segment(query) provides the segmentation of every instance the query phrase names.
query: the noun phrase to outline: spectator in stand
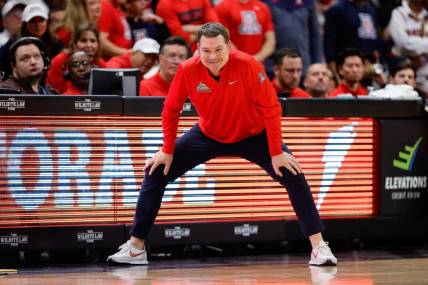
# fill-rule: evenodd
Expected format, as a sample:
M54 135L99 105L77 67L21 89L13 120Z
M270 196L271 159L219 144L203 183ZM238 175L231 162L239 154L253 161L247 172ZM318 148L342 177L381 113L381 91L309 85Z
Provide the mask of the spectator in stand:
M100 16L101 12L101 7L100 0L68 0L65 10L65 17L60 21L58 25L54 25L52 29L55 33L59 39L67 48L70 44L74 34L81 25L85 23L96 23Z
M398 85L399 84L404 84L412 86L414 88L416 88L416 71L411 61L407 59L401 59L395 64L391 65L390 70L390 78L389 80L390 84Z
M88 95L89 80L91 67L91 58L86 52L82 51L76 51L71 53L67 61L66 68L67 66L68 76L71 84L68 87L62 94L67 95Z
M166 96L168 93L170 85L177 71L179 64L191 56L192 53L190 47L184 39L178 36L171 36L165 40L159 54L159 72L152 77L146 80L141 80L140 89L140 96Z
M21 36L26 37L26 36L35 37L41 39L44 43L46 47L47 56L51 58L58 54L63 48L63 45L49 29L49 9L44 3L40 2L37 2L27 5L23 11L22 16L23 24L21 28Z
M143 38L151 38L155 39L159 42L157 29L157 25L161 24L164 22L162 18L153 13L150 8L151 0L127 0L126 8L127 14L127 21L130 28L131 32L132 41L135 42Z
M370 92L369 96L376 98L383 98L406 99L416 99L420 97L425 98L424 93L419 90L416 86L416 71L412 63L409 59L401 57L402 58L396 58L391 61L389 71L390 69L390 74L389 83L384 88Z
M338 55L336 63L341 80L340 84L338 86L335 90L331 92L329 96L334 97L341 94L351 94L354 96L359 96L368 95L368 90L360 83L363 78L364 74L364 70L363 63L364 59L360 51L356 49L352 48L347 48Z
M102 0L101 5L101 14L98 23L100 34L100 39L102 54L103 58L108 59L114 56L126 54L132 46L131 32L124 13L121 9L121 6L125 4L127 0Z
M55 90L45 87L42 80L44 72L49 66L49 59L46 54L46 48L44 44L40 39L33 37L24 37L17 40L10 46L9 57L12 69L12 76L7 79L7 80L0 83L0 88L13 90L13 93L17 92L24 94L58 94Z
M66 62L70 54L74 51L85 51L90 57L92 67L106 67L106 64L102 58L100 58L99 35L97 28L94 24L86 23L79 27L74 34L70 48L65 50L53 58L50 70L48 71L47 82L57 90L62 93L68 88L70 81L64 78L67 73L66 68Z
M157 63L159 53L160 45L156 40L148 38L143 38L135 43L131 51L126 54L118 56L112 58L106 63L106 67L111 68L139 68L141 73L142 77Z
M0 35L0 69L5 77L11 74L11 70L9 56L9 48L12 43L16 40L20 33L20 30L22 26L22 12L26 4L19 4L20 2L13 0L9 0L2 8L2 21L4 30Z
M318 21L315 0L306 0L302 1L290 0L264 0L265 3L268 4L271 10L275 28L276 38L276 50L286 47L296 49L302 57L303 63L303 71L305 72L308 66L313 63L321 62L323 58L322 41L321 42L320 27Z
M156 14L160 16L165 22L171 34L181 36L191 45L193 51L196 49L196 45L197 33L199 29L204 23L211 22L218 22L219 20L209 0L190 0L186 1L164 0L159 0L156 9Z
M274 55L274 71L275 77L272 81L274 87L277 93L278 97L287 98L310 98L310 96L307 92L302 89L298 87L302 76L302 71L303 63L302 59L297 50L289 48L284 48L277 51Z
M43 2L35 1L25 7L22 13L22 19L23 23L21 27L20 35L23 37L35 37L41 39L44 44L46 48L46 57L47 55L50 59L61 51L63 47L62 43L58 41L54 34L52 34L48 28L49 10L47 6ZM7 59L8 51L15 39L11 39L4 45L0 49L0 56L5 59ZM5 66L1 66L6 74L11 74L10 66L7 63Z
M308 92L311 97L316 98L324 98L328 96L329 92L329 71L326 65L322 63L316 63L310 65L307 70L305 78L303 83L306 91Z
M267 58L272 55L275 49L275 36L271 13L267 5L258 0L224 0L214 8L221 22L229 31L231 41L236 48L253 56L259 62L264 63Z
M2 19L3 30L0 34L0 47L4 45L11 39L16 39L20 31L22 24L22 12L26 4L22 1L14 0L10 0L6 2L1 11Z
M403 1L401 6L395 9L392 14L389 29L392 38L395 46L393 49L393 53L398 56L405 56L411 59L417 71L416 83L419 89L426 93L428 92L428 12L423 5L423 0L409 0L407 1Z
M348 47L354 47L367 55L372 54L378 59L381 46L381 41L378 34L379 26L378 26L376 10L367 0L339 0L336 4L326 11L325 17L324 36L324 49L326 60L331 68L336 72L335 62L339 53Z

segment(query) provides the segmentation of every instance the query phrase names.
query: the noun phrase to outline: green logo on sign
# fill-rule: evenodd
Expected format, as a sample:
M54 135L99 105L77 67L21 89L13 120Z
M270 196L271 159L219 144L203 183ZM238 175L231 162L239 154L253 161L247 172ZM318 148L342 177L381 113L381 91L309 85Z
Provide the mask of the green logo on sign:
M394 159L393 162L393 166L400 169L408 171L411 171L413 166L414 160L416 156L417 150L423 138L421 136L413 146L411 146L405 145L405 151L403 152L399 151L399 159Z

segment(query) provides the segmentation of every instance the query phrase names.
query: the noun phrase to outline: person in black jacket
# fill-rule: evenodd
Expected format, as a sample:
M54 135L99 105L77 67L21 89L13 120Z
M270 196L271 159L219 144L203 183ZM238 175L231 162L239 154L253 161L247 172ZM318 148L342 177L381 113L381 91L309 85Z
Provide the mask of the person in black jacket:
M10 90L10 93L37 94L56 94L55 91L44 87L41 81L45 70L48 68L49 60L46 56L45 52L46 48L43 42L37 38L33 37L23 37L14 42L10 47L9 51L9 55L12 71L12 75L6 80L0 83L0 88L4 90Z

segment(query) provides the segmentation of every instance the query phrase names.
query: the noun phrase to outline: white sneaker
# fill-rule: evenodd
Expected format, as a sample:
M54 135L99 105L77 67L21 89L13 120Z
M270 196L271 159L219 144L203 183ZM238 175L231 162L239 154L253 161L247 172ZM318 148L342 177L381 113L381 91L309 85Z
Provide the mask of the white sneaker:
M141 250L132 245L128 240L127 242L123 244L118 248L119 250L118 252L112 255L107 258L107 262L123 263L127 264L140 265L147 265L148 263L147 258L147 254L145 250Z
M318 245L314 247L311 253L311 259L309 262L310 265L325 266L332 265L336 265L337 263L337 259L332 253L330 248L329 247L327 242L321 241L320 241Z

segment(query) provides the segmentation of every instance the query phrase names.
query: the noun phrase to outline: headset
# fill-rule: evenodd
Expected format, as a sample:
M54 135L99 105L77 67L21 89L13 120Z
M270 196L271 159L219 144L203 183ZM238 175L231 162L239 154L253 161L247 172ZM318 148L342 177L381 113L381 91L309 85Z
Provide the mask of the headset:
M45 70L49 69L51 61L49 57L47 55L47 50L45 45L39 38L33 37L23 37L18 39L14 42L12 44L9 48L9 60L11 64L15 64L16 62L16 52L19 47L23 45L27 45L32 44L36 45L39 49L43 60L44 66L43 70Z

